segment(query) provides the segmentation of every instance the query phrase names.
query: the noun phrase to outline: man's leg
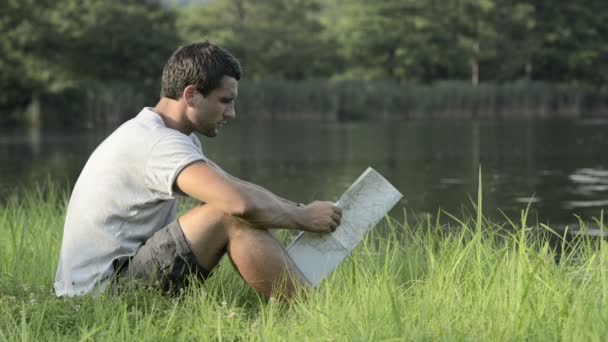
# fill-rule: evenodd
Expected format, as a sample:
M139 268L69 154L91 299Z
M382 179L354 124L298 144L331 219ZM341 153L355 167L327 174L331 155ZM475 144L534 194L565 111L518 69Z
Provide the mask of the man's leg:
M289 298L293 295L295 290L299 288L308 288L309 284L288 255L279 241L274 238L267 230L255 228L246 222L226 214L207 205L203 205L192 210L178 219L185 237L195 256L199 265L206 269L211 270L218 264L223 254L227 251L234 266L249 286L262 295L268 298L275 291Z

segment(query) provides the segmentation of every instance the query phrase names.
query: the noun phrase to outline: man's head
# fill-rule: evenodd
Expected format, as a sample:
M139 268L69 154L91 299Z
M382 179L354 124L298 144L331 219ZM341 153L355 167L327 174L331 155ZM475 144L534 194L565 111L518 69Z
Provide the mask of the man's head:
M241 68L239 62L227 51L217 46L204 42L184 46L175 51L165 66L162 77L161 98L168 98L183 104L183 126L185 133L195 131L210 137L216 136L219 130L227 121L235 117L235 100L237 95L238 83L241 77Z
M207 42L195 43L178 48L170 58L163 69L162 80L162 84L160 96L169 98L178 101L187 85L193 85L203 96L207 96L211 91L219 86L222 79L225 76L231 77L238 81L241 79L242 73L240 63L228 51Z

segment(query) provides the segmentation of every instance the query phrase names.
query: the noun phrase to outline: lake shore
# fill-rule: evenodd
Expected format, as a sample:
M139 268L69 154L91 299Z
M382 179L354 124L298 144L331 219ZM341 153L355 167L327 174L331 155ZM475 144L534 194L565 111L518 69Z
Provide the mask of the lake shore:
M312 121L329 122L434 120L560 119L608 118L608 92L604 89L591 89L564 84L524 81L499 83L495 82L481 83L475 86L461 81L439 81L428 84L411 84L392 81L338 81L321 79L301 81L273 80L243 80L240 85L237 106L238 120L263 121ZM24 112L4 115L14 120L5 124L50 127L97 127L105 125L115 126L125 121L145 106L153 106L158 100L155 92L120 83L110 84L95 84L85 87L76 86L53 92L42 93L35 96Z

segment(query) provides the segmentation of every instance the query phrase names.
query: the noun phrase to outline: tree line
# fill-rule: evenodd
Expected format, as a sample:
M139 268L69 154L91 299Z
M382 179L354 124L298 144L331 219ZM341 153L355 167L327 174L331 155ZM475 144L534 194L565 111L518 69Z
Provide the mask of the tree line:
M291 79L326 77L354 79L394 79L405 82L429 82L440 79L461 79L476 84L481 81L504 81L522 79L593 84L604 84L608 78L608 64L601 62L608 57L608 44L604 39L608 33L608 3L600 0L569 2L553 0L312 0L215 0L204 6L195 6L180 10L178 25L180 36L187 40L209 38L234 50L244 61L252 76L263 78L270 76Z
M289 0L209 0L203 4L184 6L167 6L152 0L0 0L0 110L3 123L22 120L19 110L38 98L62 95L67 103L73 103L75 98L95 96L96 89L130 86L150 98L157 96L160 71L167 58L178 45L195 41L208 40L226 47L242 61L246 80L263 81L273 80L288 81L330 80L345 81L393 81L397 84L432 84L438 81L459 80L474 86L482 82L498 83L522 80L539 81L588 89L605 88L608 75L608 42L608 2L597 0L570 2L551 0Z

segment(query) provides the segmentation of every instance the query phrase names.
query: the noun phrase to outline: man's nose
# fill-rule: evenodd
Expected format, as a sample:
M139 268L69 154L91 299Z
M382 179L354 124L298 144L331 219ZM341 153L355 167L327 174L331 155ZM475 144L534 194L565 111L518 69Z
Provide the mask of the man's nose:
M234 119L236 116L235 106L233 105L231 105L226 111L224 114L225 116L226 117L230 119Z

